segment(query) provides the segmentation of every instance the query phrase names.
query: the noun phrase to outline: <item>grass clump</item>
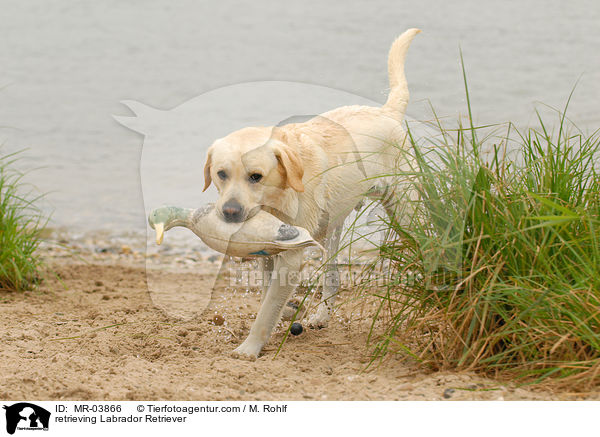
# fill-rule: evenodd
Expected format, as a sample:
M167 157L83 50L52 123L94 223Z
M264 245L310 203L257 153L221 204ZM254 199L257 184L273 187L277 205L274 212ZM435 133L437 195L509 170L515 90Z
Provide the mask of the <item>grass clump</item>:
M12 167L19 157L16 153L0 156L0 290L11 291L20 291L31 289L39 280L38 270L42 262L35 253L41 241L41 234L45 226L46 222L40 210L36 207L35 202L40 198L31 196L31 192L23 192L22 174Z
M519 377L524 382L538 382L549 378L576 387L597 386L600 382L600 179L595 167L600 141L598 131L588 136L582 133L560 113L555 130L551 130L538 113L539 128L520 132L510 123L500 136L496 127L476 127L472 121L470 105L468 123L449 128L434 115L433 134L419 139L408 129L414 172L397 176L408 178L419 199L411 201L411 217L384 219L390 234L379 247L378 269L371 265L370 272L381 271L384 276L383 286L372 287L373 276L362 285L380 298L376 320L385 322L383 333L372 328L371 339L377 358L391 352L407 355L432 368L449 368L482 371L495 376Z

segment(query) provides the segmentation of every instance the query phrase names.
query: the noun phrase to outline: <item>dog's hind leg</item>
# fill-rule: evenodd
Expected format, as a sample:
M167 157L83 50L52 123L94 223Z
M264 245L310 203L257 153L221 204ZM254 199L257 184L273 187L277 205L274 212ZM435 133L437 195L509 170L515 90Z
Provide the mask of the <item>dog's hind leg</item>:
M322 295L321 300L314 314L309 317L308 324L313 327L320 328L327 326L332 313L336 297L340 287L340 275L337 262L337 258L343 223L334 229L326 243L327 255L328 258L326 263L323 281Z
M395 219L398 211L398 202L393 189L390 185L384 184L380 184L373 187L367 192L366 196L370 199L378 202L382 205L386 212L386 213L391 220Z
M262 276L260 279L262 287L261 294L261 305L264 300L271 282L273 274L274 266L275 261L273 256L268 256L270 257L265 257L261 259L260 265Z

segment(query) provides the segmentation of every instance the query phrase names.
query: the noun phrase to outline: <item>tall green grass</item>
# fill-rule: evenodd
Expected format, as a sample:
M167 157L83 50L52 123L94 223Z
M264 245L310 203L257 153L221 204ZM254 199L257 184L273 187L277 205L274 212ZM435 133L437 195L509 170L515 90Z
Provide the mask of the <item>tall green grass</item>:
M418 194L418 200L399 199L401 203L411 202L411 214L383 219L390 235L379 247L379 258L368 270L361 288L380 298L376 320L384 322L385 330L372 329L370 340L374 348L374 359L389 353L400 353L430 367L476 370L501 376L521 378L522 382L538 382L549 378L573 386L592 386L600 384L600 180L596 167L600 138L598 131L587 135L580 131L559 111L553 128L538 114L539 127L520 131L510 123L501 127L478 127L473 123L467 88L469 115L465 124L460 119L455 127L449 127L433 113L432 134L420 139L408 128L409 155L415 171L400 174ZM383 285L372 276L378 270L383 276Z
M32 196L31 191L25 191L25 186L22 182L23 175L13 167L18 158L18 154L9 154L0 157L0 290L19 291L31 289L39 280L38 270L41 264L41 259L35 253L41 241L41 235L46 223L43 215L35 204L41 196Z

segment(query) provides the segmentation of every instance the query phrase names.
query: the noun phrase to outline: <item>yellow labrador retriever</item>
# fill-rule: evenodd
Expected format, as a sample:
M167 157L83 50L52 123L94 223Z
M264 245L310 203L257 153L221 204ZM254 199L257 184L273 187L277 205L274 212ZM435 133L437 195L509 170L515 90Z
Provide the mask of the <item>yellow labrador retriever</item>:
M404 71L405 58L410 43L421 30L411 29L401 35L391 46L388 61L390 92L386 103L381 107L354 106L340 107L302 123L293 123L278 127L247 127L215 141L208 151L204 170L205 190L214 182L219 194L216 207L225 221L243 222L262 208L288 223L306 228L316 240L324 241L330 254L336 254L343 221L366 194L380 191L389 181L381 177L403 166L401 154L405 139L401 123L410 97ZM255 359L269 339L296 284L289 279L291 272L299 272L302 261L302 250L290 250L274 258L273 275L254 323L246 340L234 350L235 357ZM339 278L334 259L330 259L320 304L308 322L311 326L324 327L329 320L334 298L339 286Z

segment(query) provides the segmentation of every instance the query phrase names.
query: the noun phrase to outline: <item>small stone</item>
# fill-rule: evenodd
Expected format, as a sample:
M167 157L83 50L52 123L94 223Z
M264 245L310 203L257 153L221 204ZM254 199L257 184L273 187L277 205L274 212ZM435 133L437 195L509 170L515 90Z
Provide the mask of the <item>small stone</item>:
M219 326L223 325L225 320L222 315L216 314L212 317L212 319L211 320L214 325Z
M98 280L96 281L95 282L95 286L100 287L104 285L102 281Z
M446 400L447 399L451 398L453 394L455 391L455 389L449 388L444 391L443 396Z
M303 328L302 325L298 322L294 322L291 327L290 329L290 333L295 336L299 335L303 332Z

